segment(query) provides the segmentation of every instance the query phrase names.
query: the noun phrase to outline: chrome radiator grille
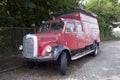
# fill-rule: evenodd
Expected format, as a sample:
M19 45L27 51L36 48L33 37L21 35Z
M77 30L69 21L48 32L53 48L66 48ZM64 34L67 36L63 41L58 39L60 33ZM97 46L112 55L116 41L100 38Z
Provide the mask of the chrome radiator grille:
M32 35L28 34L30 35L25 36L23 40L23 56L27 58L32 58L36 56L37 56L37 41L36 36Z

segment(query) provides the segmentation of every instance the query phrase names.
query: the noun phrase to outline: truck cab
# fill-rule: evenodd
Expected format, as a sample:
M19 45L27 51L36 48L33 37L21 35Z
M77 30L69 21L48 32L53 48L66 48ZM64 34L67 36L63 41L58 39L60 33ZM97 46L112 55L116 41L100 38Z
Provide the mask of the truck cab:
M88 54L90 54L94 56L98 55L100 38L98 23L92 22L91 21L93 20L97 21L96 19L92 17L85 14L85 15L79 12L75 13L72 13L59 16L54 20L50 20L43 23L41 25L37 33L35 34L27 34L23 39L23 45L22 56L23 58L26 62L29 67L32 68L34 67L35 62L39 62L54 61L58 62L60 67L60 73L65 76L67 65L71 60L75 60L79 58ZM87 19L91 19L89 22ZM76 14L78 14L77 16L76 18ZM70 17L68 16L73 15ZM80 19L75 19L78 18ZM88 18L86 19L84 18Z

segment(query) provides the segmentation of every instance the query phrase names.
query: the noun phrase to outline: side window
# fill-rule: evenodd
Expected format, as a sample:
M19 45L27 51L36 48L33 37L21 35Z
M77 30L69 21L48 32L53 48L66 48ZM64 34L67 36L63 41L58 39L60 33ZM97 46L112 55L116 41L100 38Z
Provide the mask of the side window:
M79 23L77 23L77 32L82 32L82 25Z
M69 32L74 32L74 23L67 23L66 27L66 31Z

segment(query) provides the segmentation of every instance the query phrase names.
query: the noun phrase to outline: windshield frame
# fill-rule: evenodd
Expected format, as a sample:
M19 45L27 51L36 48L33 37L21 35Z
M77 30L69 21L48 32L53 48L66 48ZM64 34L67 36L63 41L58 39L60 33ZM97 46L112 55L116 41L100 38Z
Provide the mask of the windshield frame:
M46 23L43 23L40 25L38 32L46 32L46 31L63 31L64 30L64 24L66 24L63 21L59 21L59 22L46 22ZM43 27L43 26L45 26ZM53 26L54 25L54 26ZM53 28L54 27L54 28Z

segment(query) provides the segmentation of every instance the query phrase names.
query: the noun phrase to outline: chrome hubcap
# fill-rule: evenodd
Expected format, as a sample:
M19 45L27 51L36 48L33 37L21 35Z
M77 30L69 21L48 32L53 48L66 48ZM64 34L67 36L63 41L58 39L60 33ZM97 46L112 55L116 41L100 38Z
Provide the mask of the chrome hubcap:
M95 52L96 56L98 53L98 48L96 47Z

